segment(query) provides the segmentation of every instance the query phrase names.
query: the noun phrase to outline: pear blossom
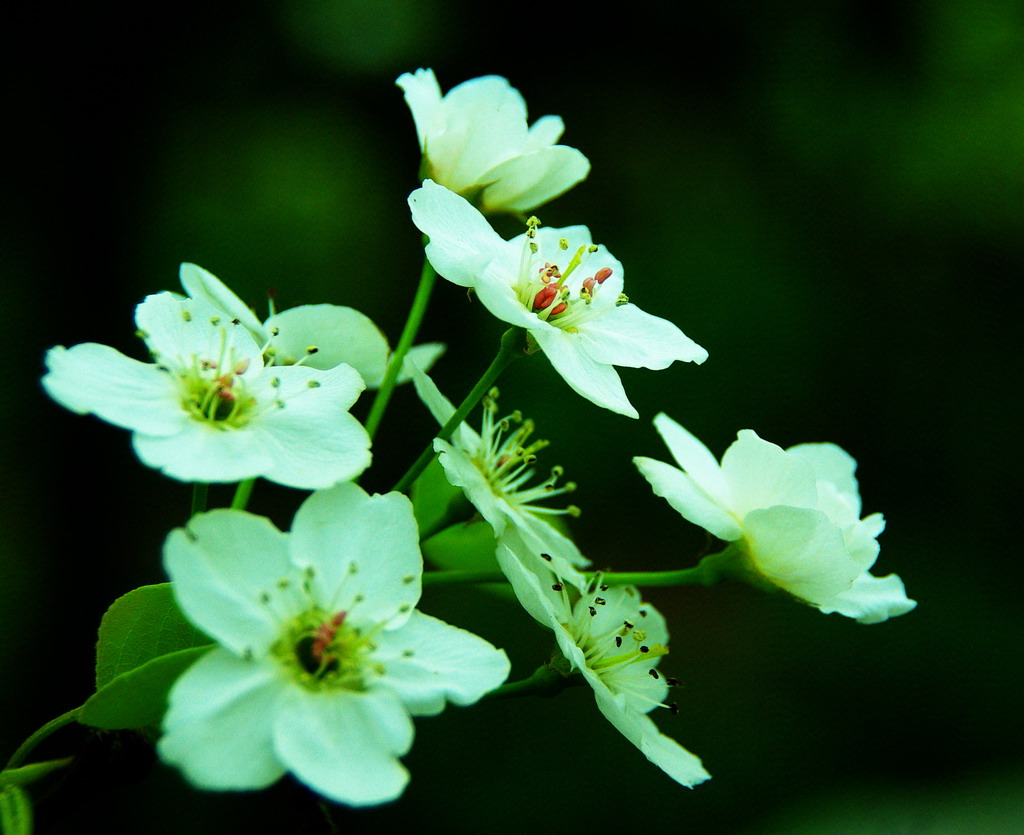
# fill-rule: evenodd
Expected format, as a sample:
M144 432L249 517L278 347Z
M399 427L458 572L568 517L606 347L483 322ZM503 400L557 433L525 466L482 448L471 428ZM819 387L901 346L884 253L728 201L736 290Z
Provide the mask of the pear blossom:
M402 89L413 116L423 158L423 174L471 200L487 213L528 211L560 195L586 177L591 164L578 149L555 144L564 132L564 122L557 116L545 116L527 128L527 110L522 95L500 76L485 76L462 83L443 95L432 69L421 69L398 77L396 84Z
M470 705L506 680L510 667L506 654L478 636L415 610L421 591L422 560L412 506L402 494L368 495L353 483L314 493L298 510L290 534L279 531L269 520L238 510L217 510L194 517L185 529L173 530L166 542L163 559L184 615L219 644L188 669L171 689L158 750L163 760L180 768L188 780L200 788L216 790L260 789L289 772L329 800L356 806L379 804L400 796L410 776L398 759L410 749L414 732L411 717L438 715L447 703Z
M529 441L534 431L534 422L524 419L518 411L498 418L497 389L483 399L483 420L480 434L465 423L460 424L449 441L434 439L434 450L449 482L464 491L465 496L491 526L499 540L511 543L516 552L547 560L565 575L589 564L572 541L563 535L542 517L579 514L575 506L560 508L537 503L575 491L575 483L557 484L563 473L562 467L553 467L548 478L533 484L537 452L548 444L545 440ZM455 413L455 408L426 374L416 369L413 378L417 393L439 424L444 425Z
M47 373L41 381L48 394L65 407L80 414L89 413L133 432L133 447L142 461L176 479L204 482L232 482L259 476L293 487L315 489L356 477L370 464L370 440L364 428L348 411L364 387L358 372L343 363L323 371L300 364L281 368L264 366L260 348L241 322L198 300L182 299L168 292L148 296L136 309L136 325L155 361L148 364L128 357L111 347L94 343L52 348L46 355Z
M215 307L231 318L238 319L262 348L264 360L268 365L291 365L299 361L311 368L326 370L344 362L358 371L369 389L377 389L383 380L392 353L387 340L371 319L353 308L329 304L301 305L273 314L262 324L250 308L216 276L195 264L181 263L180 281L187 295ZM442 343L427 343L412 347L406 357L398 383L408 382L411 377L411 362L427 371L446 348ZM315 354L309 355L311 345L317 349Z
M486 308L501 320L525 329L572 389L595 404L634 418L639 416L627 398L615 366L664 369L676 360L703 363L708 354L672 323L638 309L623 293L623 266L602 246L593 244L587 227L539 228L536 218L529 219L527 232L507 242L496 233L484 217L462 197L428 179L409 198L414 224L431 239L425 250L428 260L440 275L458 285L472 288Z
M681 469L643 456L633 460L655 492L686 518L722 540L733 543L741 565L747 576L773 585L827 613L837 612L863 623L877 623L913 610L917 602L908 599L899 576L876 577L869 572L880 552L876 538L884 528L883 515L876 513L861 519L861 500L855 475L856 461L838 446L828 443L802 444L785 450L760 438L753 430L742 430L718 463L700 441L665 414L657 415L655 425Z
M680 683L657 670L661 658L668 654L668 633L665 619L651 604L643 602L637 589L631 586L611 587L602 584L597 574L590 581L564 578L552 571L534 572L509 547L501 546L498 552L499 563L511 582L518 598L541 624L553 630L558 647L573 671L580 673L593 690L597 706L606 719L652 762L679 783L689 788L710 778L699 758L662 733L647 714L657 707L667 707L673 714L679 710L674 703L665 703L669 688Z

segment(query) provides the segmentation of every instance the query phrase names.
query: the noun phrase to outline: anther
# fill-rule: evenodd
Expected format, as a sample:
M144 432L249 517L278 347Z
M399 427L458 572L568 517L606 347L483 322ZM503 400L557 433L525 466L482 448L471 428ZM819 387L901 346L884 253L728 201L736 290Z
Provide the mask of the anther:
M616 306L623 306L629 303L628 295L627 297L625 293L621 293L615 303Z
M308 346L305 350L307 355L311 355L315 354L319 352L319 348L316 346Z
M596 245L592 244L588 246L587 251L591 253L593 253L597 251L599 247Z
M192 316L190 311L186 309L182 309L181 313L182 317L185 322L192 322Z
M215 326L219 324L221 320L220 316L216 315L210 317L210 324Z
M542 558L551 563L552 559L552 558L550 554L545 553L541 553L540 556Z
M667 705L669 710L672 715L677 715L679 712L679 708L676 702L672 702Z
M308 388L319 388L322 384L318 381L312 379L307 382Z
M667 677L666 680L666 684L671 687L680 686L682 682L678 679L673 677Z
M275 338L278 334L279 336L280 331L278 327L273 327L270 331L271 336Z
M594 599L594 603L598 605L606 605L606 600L603 598L597 597Z
M236 326L240 324L240 320L237 318L232 318L230 323L235 326Z
M650 651L649 647L645 645L641 645L638 650L642 653L647 653Z
M615 639L615 643L617 648L621 648L622 644L622 637L620 636L616 636Z
M402 579L403 584L407 585L412 583L415 579L415 575L405 575Z
M589 615L593 616L591 617L596 616L597 612L596 608L593 606L588 606Z
M598 284L603 284L603 282L612 275L612 268L604 267L595 272L594 279Z
M652 668L649 670L649 674L657 681L660 677L656 669Z
M647 617L648 613L646 609L641 609L637 611L641 617Z
M559 248L562 250L567 250L569 245L567 238L559 238Z
M624 619L623 624L627 629L633 629L635 625Z
M555 591L562 591L564 586L560 583L555 583L550 587Z
M144 340L148 338L149 334L145 331L141 329L135 330L135 336L139 338Z
M600 587L600 591L604 592L608 591L610 587L606 584L602 584Z

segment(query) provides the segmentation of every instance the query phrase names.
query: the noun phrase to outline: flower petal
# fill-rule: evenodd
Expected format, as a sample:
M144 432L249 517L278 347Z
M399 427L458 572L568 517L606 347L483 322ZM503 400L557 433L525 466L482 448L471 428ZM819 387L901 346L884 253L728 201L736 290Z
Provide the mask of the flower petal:
M163 554L164 566L171 579L177 602L188 618L207 634L239 655L266 651L278 637L281 620L292 614L287 598L282 598L277 583L295 573L289 557L288 535L278 530L268 519L237 510L219 509L193 517L187 527L173 530L165 542Z
M272 740L272 722L283 693L283 684L272 664L244 661L222 648L215 648L187 670L170 690L168 710L163 721L164 734L157 746L162 760L180 768L192 784L207 790L260 789L272 784L286 772L275 753Z
M412 742L414 730L408 714L395 694L382 688L362 692L322 690L314 691L292 686L273 720L274 747L281 760L296 777L324 796L338 802L356 806L379 804L395 799L401 794L410 777L397 758L407 752Z
M776 445L762 439L752 430L743 430L738 433L738 439L723 454L721 469L731 496L730 509L741 519L752 509L770 507L774 505L789 505L794 507L815 508L818 503L816 480L809 464L798 456L791 456Z
M859 516L860 510L859 488L854 474L857 464L855 460L839 446L831 443L806 443L790 447L786 452L800 457L811 465L817 479L831 483L839 492L856 500L855 515Z
M425 148L426 136L434 129L440 115L442 98L440 87L432 70L420 68L413 74L405 73L397 79L396 84L403 90L404 96L414 119L421 151Z
M906 596L904 584L898 576L893 574L882 577L876 577L864 571L855 581L852 587L819 606L820 610L826 614L834 612L853 618L863 624L874 624L909 612L915 608L917 603Z
M564 132L564 123L561 117L550 115L539 118L529 129L528 134L529 144L538 149L556 144Z
M633 462L650 484L655 494L662 497L687 520L703 528L721 540L732 541L742 538L742 528L736 518L707 494L693 478L668 464L646 457L634 457Z
M195 264L185 262L180 265L179 274L181 284L187 295L194 300L199 300L227 314L229 318L237 318L245 328L249 330L257 340L265 340L265 329L250 307L246 304L218 278L211 273Z
M614 695L608 689L595 687L595 695L598 707L606 718L651 761L677 782L687 787L692 787L710 778L699 758L662 733L648 716L626 709L622 698Z
M271 462L262 474L276 482L303 489L325 488L356 477L369 466L371 459L369 437L364 427L347 411L363 388L363 381L352 368L343 364L326 371L299 366L274 369L280 382L278 393L284 408L277 408L253 420L251 433Z
M223 430L210 423L191 419L183 412L185 419L176 435L159 436L137 433L133 437L133 449L146 465L160 470L169 477L184 481L221 483L234 482L266 474L271 465L271 457L261 444L258 435L251 431Z
M707 351L695 343L671 322L644 312L632 304L610 307L605 314L588 320L580 328L580 341L584 349L597 362L620 366L658 370L666 368L675 361L690 361L701 363L707 359Z
M461 706L472 704L504 682L510 670L510 664L504 652L478 636L415 610L410 618L400 629L381 633L375 640L378 646L372 659L385 665L386 671L382 683L395 692L412 715L436 715L444 709L446 701Z
M784 505L751 511L744 519L747 549L759 572L774 584L800 598L816 605L830 600L850 588L862 570L848 553L841 531L819 510Z
M318 602L332 612L347 612L353 623L388 623L388 628L396 628L406 621L419 598L421 589L422 559L418 543L418 532L410 501L403 494L370 495L354 484L345 483L312 494L297 511L291 532L291 550L295 564L314 569L313 585Z
M422 187L412 192L408 199L414 224L431 239L426 248L426 256L439 275L461 286L474 286L478 276L488 262L506 246L506 242L496 233L486 219L468 201L446 188L428 179Z
M508 159L494 166L480 177L482 183L494 183L483 190L481 198L484 211L490 213L501 211L525 212L559 196L587 177L590 170L590 162L579 150L566 146L555 146L543 148Z
M327 304L296 306L270 317L265 324L268 333L278 332L272 337L271 346L278 351L274 360L280 364L289 365L304 358L303 366L316 369L329 369L343 363L353 367L369 385L369 380L379 381L384 377L389 351L387 340L371 319L353 308ZM317 353L308 354L309 347L317 347Z
M555 328L531 330L532 334L554 367L572 389L585 398L598 405L629 417L638 418L638 414L627 398L618 375L612 366L600 364L583 351L576 339L577 334L570 334Z
M46 357L47 373L42 379L42 385L51 397L65 407L79 414L91 413L104 420L124 428L156 435L174 435L188 419L182 407L180 395L173 379L155 365L134 360L107 346L94 343L83 343L68 349L58 346L48 350Z
M724 508L728 508L730 503L730 493L718 462L704 444L679 424L664 413L659 413L654 420L654 424L676 462L712 500Z
M404 360L402 369L396 381L400 384L410 381L413 376L415 367L427 373L446 350L446 344L438 342L431 342L411 347ZM375 381L367 380L367 386L373 388L379 386L381 381Z

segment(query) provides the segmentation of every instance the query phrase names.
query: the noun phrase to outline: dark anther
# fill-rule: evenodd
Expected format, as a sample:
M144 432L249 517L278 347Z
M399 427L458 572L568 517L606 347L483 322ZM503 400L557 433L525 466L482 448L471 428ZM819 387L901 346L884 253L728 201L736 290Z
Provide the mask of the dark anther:
M546 553L542 553L541 552L540 557L550 562L552 559L551 555Z
M600 587L600 591L604 592L608 591L610 587L606 584L602 584Z
M621 647L622 645L622 637L620 636L616 636L615 639L616 647Z
M563 587L564 586L560 583L555 583L550 587L555 591L562 591Z
M588 608L591 616L596 616L597 612L596 608L593 606L589 606Z
M628 621L623 621L624 626L628 629L632 629L634 628L634 624L633 624Z
M642 617L647 617L648 613L646 609L640 609L638 614Z
M649 651L649 647L645 645L641 645L639 649L640 653L648 653Z
M666 682L670 687L681 686L681 681L676 678L671 677L666 678Z
M672 715L677 715L679 711L678 705L674 702L668 705L669 710Z
M606 605L606 600L603 598L597 597L594 599L594 603L598 605Z
M656 669L652 668L649 670L649 674L657 681L660 677Z

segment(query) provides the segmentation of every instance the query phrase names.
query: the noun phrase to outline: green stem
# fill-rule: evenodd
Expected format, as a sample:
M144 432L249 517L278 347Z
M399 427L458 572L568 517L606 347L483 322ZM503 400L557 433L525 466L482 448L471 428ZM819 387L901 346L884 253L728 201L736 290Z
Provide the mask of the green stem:
M427 308L437 275L428 261L424 259L420 280L409 314L395 350L391 357L381 384L378 389L365 423L365 427L371 439L374 437L390 399L404 363L404 359L412 346Z
M61 728L76 721L80 712L81 708L79 707L65 713L47 723L31 735L13 754L6 765L5 770L15 768L21 765L30 752L42 741L50 735Z
M645 572L588 572L583 575L589 580L599 576L602 584L610 586L634 585L638 586L655 587L690 585L712 586L737 576L734 555L728 550L706 557L695 567L677 570ZM423 586L467 583L506 582L503 572L495 570L432 570L423 573Z
M505 575L499 570L486 570L455 569L449 570L426 571L422 576L422 586L496 582L503 583L507 582Z
M207 506L207 502L209 487L208 483L198 482L194 482L193 487L191 510L191 517L199 513L205 512Z
M449 440L455 430L490 389L501 374L515 359L524 355L525 339L525 331L520 328L510 328L502 337L499 352L483 375L452 416L434 437L445 441ZM432 441L394 487L393 491L406 492L435 455Z
M568 677L546 665L537 668L532 675L525 679L507 683L484 695L485 699L516 697L527 695L552 696L564 689L580 682L573 678Z
M230 506L232 509L245 510L252 492L256 480L255 476L254 478L246 479L238 483L235 493Z

